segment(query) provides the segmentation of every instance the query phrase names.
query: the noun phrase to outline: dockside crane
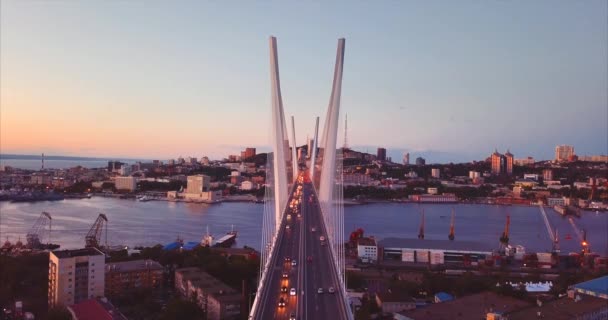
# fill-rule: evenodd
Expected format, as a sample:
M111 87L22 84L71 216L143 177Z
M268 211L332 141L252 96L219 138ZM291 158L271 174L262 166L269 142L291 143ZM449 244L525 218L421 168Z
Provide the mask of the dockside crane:
M507 214L506 222L505 224L505 228L500 238L499 237L500 243L500 251L503 252L505 251L507 246L508 246L509 240L509 232L510 220L510 216L511 215Z
M582 253L585 254L589 253L590 251L589 243L587 242L586 235L586 230L583 230L583 238L581 243L582 249Z
M26 235L26 247L33 249L38 249L42 248L42 244L40 240L41 236L41 232L43 231L46 226L47 220L49 223L49 234L48 243L50 243L51 237L52 219L49 213L45 212L42 212Z
M424 235L425 219L425 213L423 208L422 213L422 217L420 226L419 231L418 238L420 239L424 239Z
M560 253L559 240L558 230L556 226L555 230L554 237L552 245L552 253L558 254Z
M450 227L450 232L448 236L449 241L450 240L454 240L455 236L455 220L454 209L452 208L451 220Z
M101 235L102 231L105 226L106 240L106 248L107 246L107 224L108 220L105 214L100 213L93 225L87 234L85 238L85 247L89 248L90 247L94 247L100 249Z

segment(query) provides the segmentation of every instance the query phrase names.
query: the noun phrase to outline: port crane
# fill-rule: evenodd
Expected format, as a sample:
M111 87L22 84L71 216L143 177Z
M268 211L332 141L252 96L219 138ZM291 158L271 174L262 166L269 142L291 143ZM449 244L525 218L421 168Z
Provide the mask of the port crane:
M454 240L455 236L455 230L454 222L455 224L454 213L454 209L452 208L451 220L450 227L450 232L448 236L449 241L450 240Z
M509 240L509 232L510 220L510 216L511 215L507 214L506 222L505 224L505 228L500 238L499 237L500 243L500 251L503 252L505 251L507 246L508 246Z
M48 243L50 243L52 223L52 219L49 213L45 212L42 212L26 235L26 240L27 244L26 244L28 248L37 249L43 247L40 240L41 236L41 233L46 226L48 220L49 226L49 236Z
M100 249L101 234L105 226L106 240L106 248L107 246L107 226L108 220L105 214L100 213L93 225L90 229L85 238L85 247L94 247Z
M582 247L582 253L585 254L589 253L590 251L589 244L586 238L586 230L583 230L583 233L582 238L583 238L581 243Z
M423 208L422 213L422 217L419 231L418 238L420 239L424 239L424 235L425 219L425 213Z
M552 252L557 254L560 253L559 240L558 230L559 229L555 228L554 237L552 245Z

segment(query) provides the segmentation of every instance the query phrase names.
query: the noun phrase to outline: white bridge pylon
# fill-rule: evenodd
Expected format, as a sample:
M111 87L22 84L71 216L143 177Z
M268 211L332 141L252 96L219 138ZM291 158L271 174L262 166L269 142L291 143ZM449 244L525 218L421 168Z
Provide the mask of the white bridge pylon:
M278 236L280 234L281 222L287 208L290 188L297 177L299 169L296 148L294 118L291 118L292 135L289 141L282 100L279 70L277 43L276 37L270 37L271 108L272 118L272 153L268 154L266 173L266 188L262 235L260 277L256 297L250 312L250 318L255 317L257 308L266 302L257 299L265 289L265 282L271 282L268 278L272 268L273 255L277 248ZM309 170L321 207L321 213L327 232L333 264L340 282L337 289L341 290L346 308L349 310L346 294L344 267L344 226L342 186L342 155L337 149L337 138L339 123L339 116L345 46L345 39L338 39L338 45L331 94L321 138L318 134L319 118L316 118L315 135L310 160Z

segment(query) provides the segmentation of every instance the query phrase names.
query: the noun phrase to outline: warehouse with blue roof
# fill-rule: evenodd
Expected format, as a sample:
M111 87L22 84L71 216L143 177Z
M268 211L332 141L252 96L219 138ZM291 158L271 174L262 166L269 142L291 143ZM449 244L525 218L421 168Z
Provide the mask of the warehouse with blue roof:
M608 276L604 276L599 278L594 279L574 285L572 288L578 293L596 297L604 299L608 299Z

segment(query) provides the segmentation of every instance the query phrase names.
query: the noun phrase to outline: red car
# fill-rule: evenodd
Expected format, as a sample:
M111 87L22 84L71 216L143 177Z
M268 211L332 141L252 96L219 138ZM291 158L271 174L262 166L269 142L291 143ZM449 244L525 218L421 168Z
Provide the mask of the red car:
M307 260L308 262L312 262L313 259L312 256L308 256Z

